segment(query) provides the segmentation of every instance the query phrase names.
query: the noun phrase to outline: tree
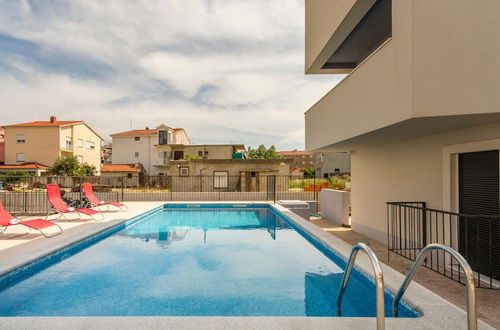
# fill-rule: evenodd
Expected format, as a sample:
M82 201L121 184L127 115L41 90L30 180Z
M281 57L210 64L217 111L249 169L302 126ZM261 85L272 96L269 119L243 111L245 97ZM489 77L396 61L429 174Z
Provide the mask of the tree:
M257 149L253 149L249 146L247 153L247 157L250 159L280 159L284 157L282 156L276 152L275 146L273 145L268 148L266 148L262 143Z
M304 177L314 177L315 175L315 170L310 168L303 168Z
M76 156L67 155L57 158L52 167L47 170L49 175L74 176L92 176L96 174L96 170L95 166L86 163L80 164Z

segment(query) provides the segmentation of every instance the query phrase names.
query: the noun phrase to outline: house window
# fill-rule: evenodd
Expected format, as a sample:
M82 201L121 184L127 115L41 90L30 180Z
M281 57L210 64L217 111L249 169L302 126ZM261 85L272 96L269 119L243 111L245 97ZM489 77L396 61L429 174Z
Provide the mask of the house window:
M23 153L16 153L16 161L19 162L24 162L25 160L25 154Z
M167 131L160 131L158 132L159 136L159 145L164 145L168 144Z
M135 158L138 158L139 156L139 152L135 152L134 154Z
M213 184L214 188L225 189L223 188L228 188L228 172L226 171L215 171L213 172L214 176L214 182Z
M90 141L88 141L86 142L87 146L87 149L94 150L95 148L95 143Z
M189 176L189 167L179 167L179 176Z
M16 143L25 143L25 135L23 134L20 134L16 135Z
M83 139L77 139L77 147L82 148L83 148Z
M338 168L336 168L334 169L335 173L340 173L340 169Z
M203 152L202 151L198 151L198 156L201 156L199 157L203 156Z
M72 150L72 142L71 137L69 137L67 136L65 140L65 149L68 150Z
M253 178L257 177L256 176L256 172L250 172L250 176Z
M140 137L134 137L134 141L140 141Z
M83 156L81 155L77 155L77 159L79 163L83 163Z
M133 175L132 173L127 173L127 177L128 179L132 179Z
M209 156L209 151L204 151L204 156Z
M313 164L313 161L308 162L311 164Z

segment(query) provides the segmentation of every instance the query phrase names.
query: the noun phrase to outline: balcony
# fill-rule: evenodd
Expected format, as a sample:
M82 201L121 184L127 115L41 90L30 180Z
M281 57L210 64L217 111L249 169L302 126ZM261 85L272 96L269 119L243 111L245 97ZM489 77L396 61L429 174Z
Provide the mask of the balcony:
M73 152L73 144L71 142L67 142L61 146L61 150L64 152Z

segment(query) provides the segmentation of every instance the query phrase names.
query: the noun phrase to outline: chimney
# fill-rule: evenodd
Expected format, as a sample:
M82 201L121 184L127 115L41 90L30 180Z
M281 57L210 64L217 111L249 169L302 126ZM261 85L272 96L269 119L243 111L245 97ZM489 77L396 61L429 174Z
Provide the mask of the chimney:
M147 125L145 129L148 130L149 130L149 127Z
M55 116L50 116L50 123L55 123L57 119Z

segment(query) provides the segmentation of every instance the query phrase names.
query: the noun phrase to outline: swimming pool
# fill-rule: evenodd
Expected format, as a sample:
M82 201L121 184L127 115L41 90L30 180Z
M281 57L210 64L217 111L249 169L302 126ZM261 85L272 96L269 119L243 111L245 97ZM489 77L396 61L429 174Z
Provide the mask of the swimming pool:
M127 222L3 276L0 280L0 315L5 316L187 316L335 316L335 300L345 263L340 257L313 240L267 204L232 205L210 204L205 205L169 204ZM373 283L360 272L354 272L346 292L343 304L343 316L375 316L375 289ZM403 304L400 308L400 317L414 317L419 315ZM390 313L391 294L386 293L386 316Z

